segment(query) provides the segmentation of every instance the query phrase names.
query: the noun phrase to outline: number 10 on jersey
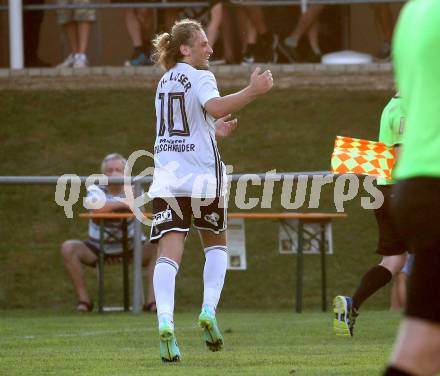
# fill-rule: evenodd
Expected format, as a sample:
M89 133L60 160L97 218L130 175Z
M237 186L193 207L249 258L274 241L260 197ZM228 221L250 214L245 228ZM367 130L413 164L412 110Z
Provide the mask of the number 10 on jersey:
M158 136L164 136L167 127L169 136L169 137L176 136L189 136L190 132L185 109L185 101L184 92L172 92L168 93L159 93L158 97L160 101L160 127ZM164 115L165 103L167 106L167 111L168 115L166 121ZM175 120L175 112L177 116Z

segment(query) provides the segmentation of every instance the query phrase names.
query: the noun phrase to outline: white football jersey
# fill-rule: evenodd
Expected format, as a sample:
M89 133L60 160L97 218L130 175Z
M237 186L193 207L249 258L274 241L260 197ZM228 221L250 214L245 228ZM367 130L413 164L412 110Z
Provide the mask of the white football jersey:
M155 103L156 113L156 139L154 147L155 169L152 184L148 193L150 197L191 197L208 198L224 196L226 192L226 176L225 167L220 158L215 137L215 119L205 111L204 106L208 100L220 96L214 75L208 70L198 70L186 63L179 63L163 75L157 87Z

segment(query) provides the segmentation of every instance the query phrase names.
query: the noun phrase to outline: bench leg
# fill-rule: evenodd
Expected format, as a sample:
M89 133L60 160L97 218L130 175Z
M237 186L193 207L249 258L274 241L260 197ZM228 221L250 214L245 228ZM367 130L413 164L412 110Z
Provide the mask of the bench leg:
M298 221L298 238L297 261L297 272L296 295L296 312L301 314L302 310L302 301L303 279L303 222L300 218Z
M98 279L98 309L99 313L103 313L104 295L104 279L103 281L104 275L104 222L101 218L100 223L100 248L98 266L98 274L99 272Z
M321 228L320 245L321 267L321 282L322 304L322 312L326 312L327 308L326 289L326 254L325 256L326 248L326 234L325 230L326 226L326 223L322 223L320 224Z
M129 311L129 288L128 267L129 259L128 252L128 245L127 224L127 220L125 219L124 218L122 227L123 231L123 294L124 310L125 312Z

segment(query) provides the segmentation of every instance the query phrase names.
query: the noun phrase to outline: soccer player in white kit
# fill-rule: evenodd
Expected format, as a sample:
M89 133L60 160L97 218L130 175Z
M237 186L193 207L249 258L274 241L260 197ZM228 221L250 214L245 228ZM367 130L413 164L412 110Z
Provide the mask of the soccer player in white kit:
M175 23L171 32L158 35L153 42L155 49L154 58L166 71L158 84L156 95L156 139L154 148L155 166L153 181L148 193L153 199L153 221L151 229L151 242L158 242L158 256L153 279L158 319L161 359L166 362L175 362L180 360L181 355L175 338L173 321L175 282L184 247L184 242L194 217L194 225L199 231L205 254L205 263L203 275L204 289L202 309L199 318L206 344L211 351L220 351L223 346L223 339L217 324L215 314L223 286L227 266L226 227L226 172L218 151L215 135L228 135L236 124L236 120L229 120L230 114L236 112L273 87L272 73L268 69L261 74L259 67L252 73L249 85L240 91L223 97L219 93L214 75L208 70L210 57L213 52L201 25L197 21L185 19Z

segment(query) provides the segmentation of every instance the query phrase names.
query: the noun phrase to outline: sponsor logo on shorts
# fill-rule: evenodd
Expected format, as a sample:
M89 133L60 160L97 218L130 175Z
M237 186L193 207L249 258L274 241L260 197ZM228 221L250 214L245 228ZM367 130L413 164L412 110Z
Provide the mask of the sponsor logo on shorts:
M204 220L210 223L215 226L219 226L218 225L217 221L221 218L220 217L217 213L213 212L210 214L208 214L204 216Z
M157 213L153 215L153 226L172 221L172 211L169 209L162 211Z

